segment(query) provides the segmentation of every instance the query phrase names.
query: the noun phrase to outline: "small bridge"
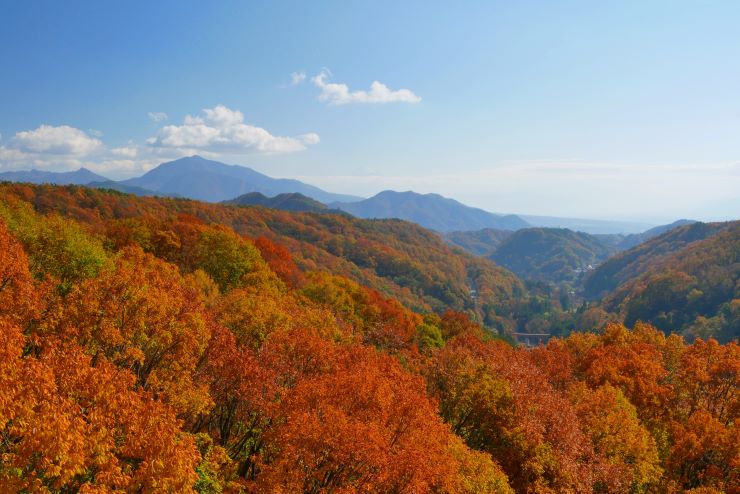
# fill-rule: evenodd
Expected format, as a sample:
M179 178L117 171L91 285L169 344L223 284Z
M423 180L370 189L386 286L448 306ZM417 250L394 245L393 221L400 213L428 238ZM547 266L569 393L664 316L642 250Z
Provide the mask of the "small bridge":
M521 333L513 333L517 344L522 345L528 347L534 347L538 345L547 343L552 334L547 333L543 334Z

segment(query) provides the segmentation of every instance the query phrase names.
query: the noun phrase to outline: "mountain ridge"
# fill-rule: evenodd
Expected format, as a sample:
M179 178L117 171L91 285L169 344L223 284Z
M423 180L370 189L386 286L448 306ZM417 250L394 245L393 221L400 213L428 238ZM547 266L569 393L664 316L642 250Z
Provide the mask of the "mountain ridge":
M341 200L354 200L358 197L341 194L334 194L293 179L282 179L270 177L245 166L226 164L195 155L163 163L141 176L121 181L121 184L139 187L157 192L175 194L193 199L214 202L230 200L249 192L259 192L269 196L289 192L299 192L323 203Z
M58 185L85 185L94 182L100 182L109 181L109 179L101 175L95 173L84 167L82 167L76 170L65 172L53 172L40 170L36 169L0 172L0 181L23 182L38 184L48 183Z
M440 232L447 232L459 230L473 230L485 228L493 228L507 230L514 230L527 227L529 224L516 215L497 215L478 208L474 208L463 204L458 201L434 193L426 194L421 194L411 191L399 191L385 190L368 199L351 203L339 202L329 204L330 206L344 211L361 218L371 219L376 218L396 218L414 222L426 228Z
M241 206L259 206L288 211L303 212L341 212L339 211L330 209L327 205L302 194L296 192L279 194L273 197L269 197L259 192L250 192L230 200L222 201L221 204Z

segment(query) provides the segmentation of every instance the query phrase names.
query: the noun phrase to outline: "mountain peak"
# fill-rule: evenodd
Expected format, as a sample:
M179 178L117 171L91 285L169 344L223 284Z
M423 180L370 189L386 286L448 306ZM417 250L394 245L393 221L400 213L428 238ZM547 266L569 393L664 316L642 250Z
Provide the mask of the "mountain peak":
M198 155L194 155L163 163L140 177L122 181L123 185L139 187L162 194L176 195L193 199L211 202L230 200L249 192L258 192L271 196L288 192L299 192L311 198L325 203L340 200L354 200L354 197L330 193L296 180L272 178L246 166L226 164L218 161L210 160Z
M515 230L529 226L527 222L515 215L501 216L480 209L467 206L455 200L434 193L422 194L409 190L401 192L389 190L385 190L368 199L354 203L342 203L333 205L340 209L356 216L367 218L399 218L414 222L424 227L441 232L446 232L458 230L478 230L484 228L494 228L508 230Z

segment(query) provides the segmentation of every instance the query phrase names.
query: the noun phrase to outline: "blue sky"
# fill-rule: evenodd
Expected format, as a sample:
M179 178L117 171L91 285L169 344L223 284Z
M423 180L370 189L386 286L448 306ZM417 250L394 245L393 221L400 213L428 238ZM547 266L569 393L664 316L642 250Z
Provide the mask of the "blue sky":
M333 191L369 196L384 189L436 192L491 211L657 221L679 218L722 219L740 217L740 2L659 1L467 2L91 2L0 1L0 170L35 168L62 170L86 166L113 179L137 175L163 161L194 153L257 169L272 176L296 177Z

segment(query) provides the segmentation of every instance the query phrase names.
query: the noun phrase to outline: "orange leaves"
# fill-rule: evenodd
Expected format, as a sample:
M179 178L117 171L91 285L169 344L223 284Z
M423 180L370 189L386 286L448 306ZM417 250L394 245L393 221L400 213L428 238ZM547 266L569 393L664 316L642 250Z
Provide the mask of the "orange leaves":
M740 463L740 432L736 423L725 426L709 413L702 409L693 413L685 423L673 423L673 443L667 463L670 476L683 488L710 487L735 492L740 484L740 473L737 468Z
M384 297L377 292L361 286L347 279L321 272L309 274L308 281L300 292L314 302L330 307L347 323L360 333L363 342L391 352L398 351L412 343L417 328L421 323L421 318L405 308L395 300Z
M13 355L0 361L0 380L12 377L12 386L2 386L4 400L0 400L0 428L2 463L0 470L0 486L11 491L44 486L51 489L78 489L86 484L102 487L130 490L184 489L194 482L193 471L197 457L192 441L182 434L177 421L168 407L133 389L134 379L130 373L118 369L101 357L94 367L78 346L47 337L43 350L38 358L31 355L23 356L18 346ZM5 339L9 334L18 345L20 332L0 321Z
M189 376L206 347L209 337L198 295L186 286L176 268L145 253L138 247L131 247L123 250L113 269L102 273L98 278L85 281L73 290L60 308L60 323L43 329L64 338L71 337L92 356L104 356L120 367L131 369L135 376L137 385L158 395L181 410L190 412L205 409L209 401L205 391L194 385Z
M371 349L356 347L340 349L335 356L331 371L302 379L281 403L279 413L282 418L268 436L276 445L275 453L265 458L264 470L258 479L259 486L282 486L286 491L399 492L421 492L450 487L455 478L454 463L447 453L447 430L435 414L425 395L422 383L404 372L394 360Z
M245 210L181 201L119 197L79 188L15 187L15 195L90 223L108 238L100 241L68 219L41 220L28 205L27 216L49 230L16 220L11 230L25 235L20 244L0 221L0 491L39 490L63 491L216 492L510 493L673 492L731 492L738 483L738 345L697 340L692 346L640 323L633 330L609 324L602 334L575 334L532 351L492 341L462 312L416 315L386 293L401 293L420 307L459 307L462 287L443 282L461 269L476 283L480 296L503 300L511 296L483 283L491 273L453 257L444 272L425 272L425 265L443 266L449 251L418 246L419 235L433 245L436 237L395 222L362 222L342 217ZM70 281L66 290L51 291L29 274L29 257L39 273ZM288 241L291 252L263 237L253 242L214 222ZM300 273L292 257L303 267L324 267L334 272ZM383 291L368 288L335 273L344 272ZM488 304L489 321L502 316ZM79 255L76 246L85 246L89 255ZM54 246L53 256L38 246ZM357 265L334 254L352 256Z
M4 222L0 219L0 317L8 317L20 324L25 324L31 316L36 304L33 282L29 270L27 256L19 242L9 234Z
M571 390L571 395L576 404L576 410L584 430L591 438L596 453L604 457L608 465L602 482L607 485L611 484L611 491L627 492L630 488L640 490L651 484L657 484L662 472L659 463L658 452L655 440L639 421L635 408L618 389L605 385L590 391L584 386L574 386Z
M697 340L681 355L681 363L678 373L678 390L676 403L680 412L688 415L698 409L705 409L726 426L735 421L740 414L740 348L736 342L720 345L714 340L705 341Z
M470 446L490 453L508 475L513 488L520 492L589 492L591 488L593 461L590 445L580 431L576 413L568 401L547 383L544 374L530 362L526 353L516 351L500 342L483 342L471 334L455 337L435 356L429 375L430 387L439 398L442 415L465 441Z
M273 272L275 272L281 280L294 287L302 284L304 280L303 274L294 262L290 253L284 246L276 244L264 236L260 236L255 241L255 246L259 249L263 259L267 262Z

